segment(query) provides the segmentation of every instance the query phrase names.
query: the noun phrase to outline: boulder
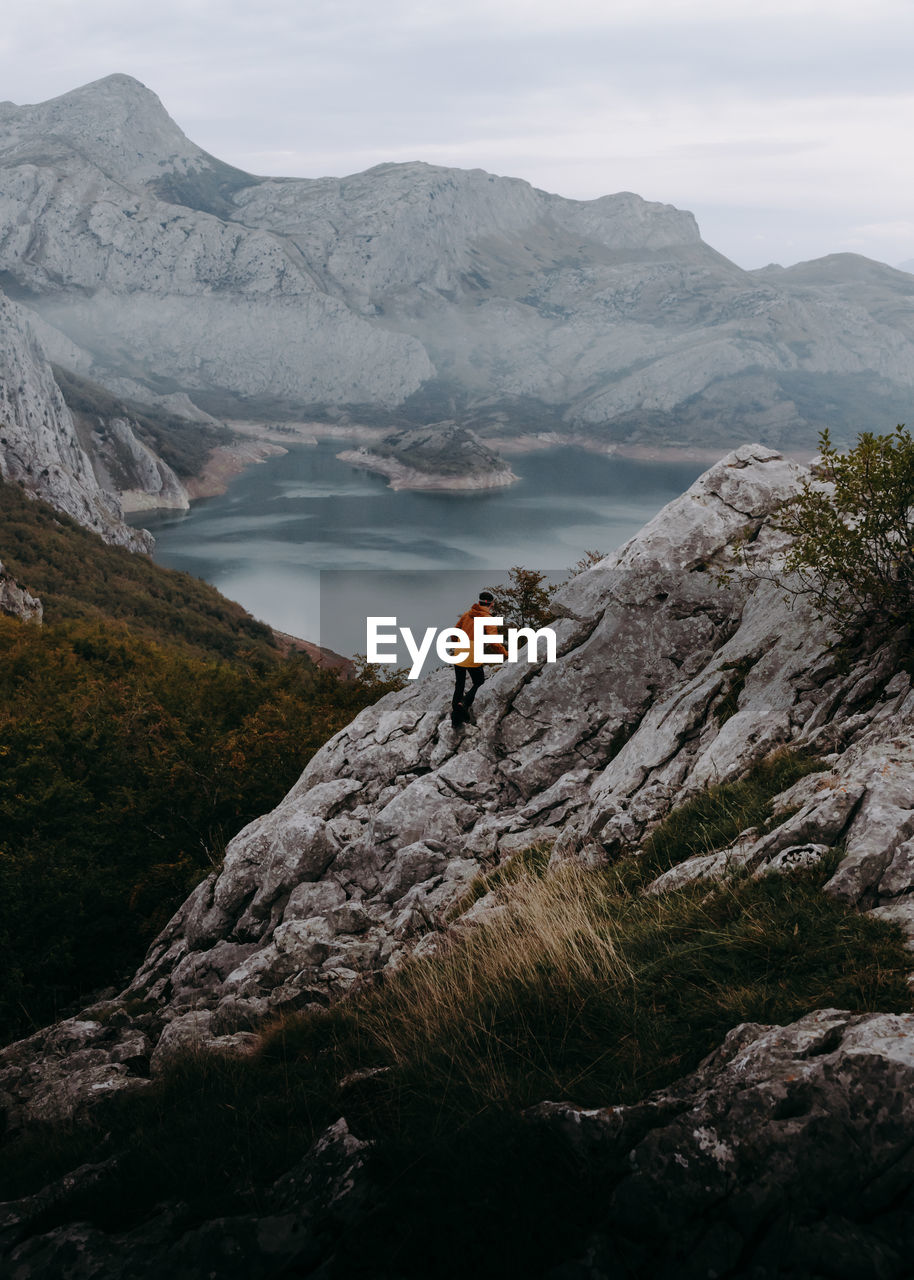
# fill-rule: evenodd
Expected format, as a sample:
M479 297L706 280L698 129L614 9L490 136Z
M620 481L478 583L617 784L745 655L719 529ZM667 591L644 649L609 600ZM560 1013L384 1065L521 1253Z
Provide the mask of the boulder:
M564 1103L535 1108L531 1117L548 1126L611 1184L604 1235L590 1242L588 1276L609 1275L622 1247L632 1273L699 1278L710 1274L773 1277L784 1257L806 1259L800 1274L823 1274L815 1258L815 1243L829 1250L828 1274L838 1276L902 1276L913 1233L897 1213L914 1195L914 1168L909 1157L914 1120L914 1016L820 1010L786 1026L740 1025L691 1076L635 1105L585 1110ZM840 1245L843 1257L835 1260L831 1250Z

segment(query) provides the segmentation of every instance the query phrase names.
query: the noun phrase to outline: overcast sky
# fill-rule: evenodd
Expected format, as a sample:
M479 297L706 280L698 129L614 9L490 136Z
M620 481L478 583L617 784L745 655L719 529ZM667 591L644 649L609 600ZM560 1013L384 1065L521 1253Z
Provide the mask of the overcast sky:
M857 251L893 264L914 258L914 87L914 0L505 0L65 0L4 0L0 28L0 97L21 103L41 101L113 72L132 74L154 90L191 139L224 160L256 173L310 176L351 173L384 161L417 159L525 178L541 188L579 199L625 190L694 211L706 241L745 267L790 262L839 251Z

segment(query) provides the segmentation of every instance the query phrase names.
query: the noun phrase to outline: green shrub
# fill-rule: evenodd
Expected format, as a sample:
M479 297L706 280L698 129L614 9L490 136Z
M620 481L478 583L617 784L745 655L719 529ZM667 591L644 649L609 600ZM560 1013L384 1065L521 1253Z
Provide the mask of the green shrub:
M832 443L827 429L820 437L820 475L832 487L824 488L816 479L805 482L801 494L783 509L778 523L793 539L783 568L786 575L796 574L800 585L790 588L811 596L823 615L831 619L845 635L864 626L910 624L914 618L914 437L901 425L892 434L861 433L854 447L842 453Z
M97 535L41 501L28 497L18 486L0 480L0 559L9 573L42 600L46 623L80 619L109 621L116 619L128 624L133 632L171 645L188 647L207 657L274 659L278 653L270 627L250 616L242 606L223 597L216 589L188 574L162 568L148 556L103 543Z
M555 621L553 598L557 592L576 576L597 564L607 553L597 550L588 550L568 571L568 576L561 582L549 583L547 575L541 571L515 566L510 569L508 580L491 588L494 595L493 615L504 618L505 626L542 628Z

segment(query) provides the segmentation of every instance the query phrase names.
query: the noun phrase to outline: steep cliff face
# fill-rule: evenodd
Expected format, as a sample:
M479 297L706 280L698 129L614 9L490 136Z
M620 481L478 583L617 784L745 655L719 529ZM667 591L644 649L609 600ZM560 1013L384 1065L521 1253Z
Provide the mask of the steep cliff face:
M126 417L116 417L108 420L101 420L90 426L87 442L97 478L107 490L118 493L122 509L132 511L165 508L188 509L189 499L187 491L170 466L137 437L135 425Z
M417 163L387 164L345 179L261 179L233 170L194 146L168 117L157 97L128 76L113 76L36 107L0 107L0 268L56 332L54 358L115 386L128 379L153 394L185 390L202 403L235 413L325 413L341 407L362 419L427 421L488 415L490 428L584 429L605 439L729 442L756 437L775 444L809 442L822 424L855 431L862 417L904 418L914 382L914 282L908 274L845 254L823 269L745 273L703 243L692 215L624 192L584 203L545 193L520 180Z
M103 536L109 542L138 548L151 546L148 536L129 529L122 521L122 512L116 496L100 486L89 457L79 441L73 419L23 309L0 294L0 475L21 485Z

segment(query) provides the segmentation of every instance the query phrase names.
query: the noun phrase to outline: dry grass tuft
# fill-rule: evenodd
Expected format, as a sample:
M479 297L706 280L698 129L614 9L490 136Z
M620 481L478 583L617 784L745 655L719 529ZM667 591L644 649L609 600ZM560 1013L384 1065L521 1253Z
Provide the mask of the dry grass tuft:
M600 878L569 863L543 879L526 871L514 882L503 908L484 924L448 945L431 963L410 963L385 987L382 997L361 1001L357 1014L361 1031L399 1075L431 1072L443 1046L451 1075L457 1071L486 1102L510 1102L516 1091L517 1068L530 1074L532 1089L563 1088L568 1084L550 1053L556 1036L571 1036L588 993L632 984L632 973L616 942L616 921L607 913L605 887ZM505 1057L514 1061L515 1069L505 1072ZM544 1023L551 1029L547 1041L541 1035Z

